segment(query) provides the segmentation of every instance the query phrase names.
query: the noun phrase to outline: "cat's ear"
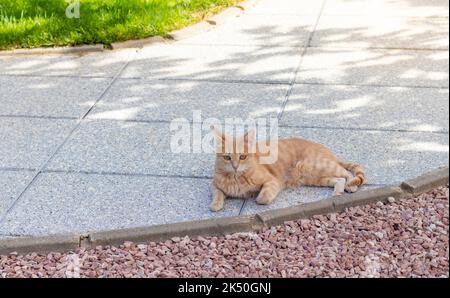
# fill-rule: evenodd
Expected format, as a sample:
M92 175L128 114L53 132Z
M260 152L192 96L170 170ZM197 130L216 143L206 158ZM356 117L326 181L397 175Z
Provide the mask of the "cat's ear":
M216 127L218 126L211 125L211 127L210 127L213 133L217 140L218 141L224 141L225 139L225 135L220 128Z
M256 133L255 129L250 129L252 130L246 131L248 132L244 134L244 141L249 145L253 145L255 143L256 139Z

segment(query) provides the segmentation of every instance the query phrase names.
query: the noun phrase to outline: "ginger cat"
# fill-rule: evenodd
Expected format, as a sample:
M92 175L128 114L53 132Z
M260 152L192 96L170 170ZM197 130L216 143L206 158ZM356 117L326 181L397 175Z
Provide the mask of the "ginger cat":
M256 144L256 152L251 153L250 147L257 139L254 131L249 132L243 136L238 138L230 137L224 134L216 127L211 127L219 145L218 152L216 153L215 170L213 182L213 200L210 207L213 212L223 209L225 197L246 198L256 197L257 204L270 204L283 189L289 187L296 187L301 185L312 186L325 186L334 187L334 195L342 195L344 191L355 192L359 186L365 183L365 175L363 169L358 164L341 161L325 146L307 140L296 138L278 140L278 158L273 164L262 164L258 162L262 154L259 149L261 143ZM224 142L232 142L232 148L244 148L243 152L226 152Z

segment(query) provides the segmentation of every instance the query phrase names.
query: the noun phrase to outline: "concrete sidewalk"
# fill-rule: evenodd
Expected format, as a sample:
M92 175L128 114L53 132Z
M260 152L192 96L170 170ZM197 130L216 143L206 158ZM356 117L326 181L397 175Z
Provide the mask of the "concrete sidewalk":
M181 117L192 120L192 110L201 110L203 117L278 117L280 124L279 133L284 137L298 136L308 138L331 147L340 157L360 163L366 170L369 183L366 188L395 183L448 163L449 125L449 65L448 0L405 0L389 1L326 0L322 1L285 0L261 0L255 7L205 33L174 43L78 56L0 56L0 238L133 227L244 214L322 199L331 195L332 189L308 188L286 191L271 206L258 206L251 200L228 200L223 211L215 213L209 211L211 181L214 156L210 154L175 154L170 151L170 121Z

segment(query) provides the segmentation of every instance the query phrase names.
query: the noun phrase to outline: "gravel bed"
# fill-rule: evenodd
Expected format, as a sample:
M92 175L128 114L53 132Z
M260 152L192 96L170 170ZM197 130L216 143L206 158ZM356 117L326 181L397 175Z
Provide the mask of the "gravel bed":
M7 277L449 277L449 189L447 185L411 199L350 208L341 213L319 216L265 229L258 233L238 233L221 237L174 238L165 242L144 244L125 243L118 247L105 246L92 249L80 249L74 252L43 255L34 253L23 255L12 254L0 257L0 277Z

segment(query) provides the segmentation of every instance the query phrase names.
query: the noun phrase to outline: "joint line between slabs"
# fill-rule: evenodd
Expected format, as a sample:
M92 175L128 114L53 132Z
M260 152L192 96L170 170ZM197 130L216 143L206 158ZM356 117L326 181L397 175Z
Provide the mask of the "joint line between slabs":
M416 133L439 134L447 134L450 132L447 130L433 130L427 131L404 129L399 129L360 127L321 126L307 125L294 125L285 123L287 124L279 124L278 127L283 128L298 128L313 129L336 130L361 131L372 132L393 132ZM172 122L171 120L159 119L125 119L103 118L86 118L85 121L100 122L118 122L131 123L154 124L167 124ZM3 118L13 118L36 119L59 120L76 120L80 118L60 116L62 117L33 116L19 115L0 115L0 119ZM36 169L24 168L22 169L26 170L34 170ZM196 123L191 120L188 122L191 124ZM9 169L8 167L3 169ZM1 166L0 170L2 170ZM21 169L23 168L16 168Z
M212 179L212 176L201 176L179 175L161 174L141 173L137 173L115 172L101 171L95 172L97 171L74 170L52 169L43 169L41 173L44 174L71 174L90 175L117 176L140 177L150 177L169 178L192 179Z
M12 167L0 167L0 172L19 172L21 171L34 172L38 170L33 168L28 168Z
M8 77L29 78L55 78L76 79L84 79L88 80L93 79L106 80L110 80L114 78L115 77L105 76L97 76L77 75L63 74L59 75L55 74L24 74L4 73L0 73L0 78L3 77Z
M330 126L320 126L301 124L296 125L285 123L287 124L279 124L278 127L283 128L297 128L312 129L335 130L360 131L371 132L393 132L416 133L439 134L447 134L450 132L447 130L432 130L428 131L405 129L396 129L369 127L352 127ZM99 122L118 122L131 123L154 124L168 124L172 122L171 120L159 119L125 119L103 118L87 118L86 121ZM48 117L44 116L4 115L0 115L0 119L3 118L14 118L37 119L44 119L67 120L76 120L79 118L65 117ZM190 120L189 124L198 123ZM36 169L22 168L28 170L34 170ZM0 171L2 168L0 166Z
M97 104L98 102L102 100L104 96L118 78L133 59L137 53L134 52L127 61L116 74L102 92L98 98L93 104L87 112L80 118L78 120L74 127L70 131L63 141L56 149L43 165L37 170L34 176L28 184L7 209L4 214L0 219L0 224L4 222L8 214L17 204L26 192L37 179L54 157L67 142L74 133L80 126L83 122L87 116Z
M246 206L249 199L245 199L243 202L238 214L239 216L243 214L242 213L244 210Z
M222 84L244 84L267 85L279 85L290 86L292 82L291 80L286 81L280 80L270 80L266 81L262 80L244 79L240 79L232 80L228 79L190 78L185 77L181 78L159 77L143 77L134 76L130 77L124 77L117 79L122 81L131 80L154 81L171 82L182 81L193 82L204 82ZM440 89L448 90L450 86L440 85L411 85L407 84L403 85L394 85L375 83L358 83L336 82L295 81L294 85L317 85L332 86L375 87L397 88ZM108 80L113 79L110 77L95 77L79 76L49 75L45 76L33 75L14 75L16 74L6 75L0 74L0 77L21 77L44 78L57 78L80 79L95 79ZM2 114L0 117L11 117L15 115ZM28 116L24 115L24 117L33 117L33 116ZM78 117L73 117L74 119L78 119ZM53 117L51 116L42 116L45 117ZM307 47L311 49L315 47ZM56 118L60 117L52 116ZM41 116L34 116L37 117Z
M319 22L324 10L326 3L327 0L323 0L319 13L308 37L308 39L303 48L302 52L300 56L300 60L295 70L284 99L280 107L280 109L277 115L277 119L279 122L284 112L286 106L295 84L296 79L300 70L305 56L310 46L315 32L316 32Z
M33 115L13 114L9 115L7 114L0 114L0 118L13 118L32 119L37 119L56 120L79 120L79 118L70 116L53 116L37 115Z

